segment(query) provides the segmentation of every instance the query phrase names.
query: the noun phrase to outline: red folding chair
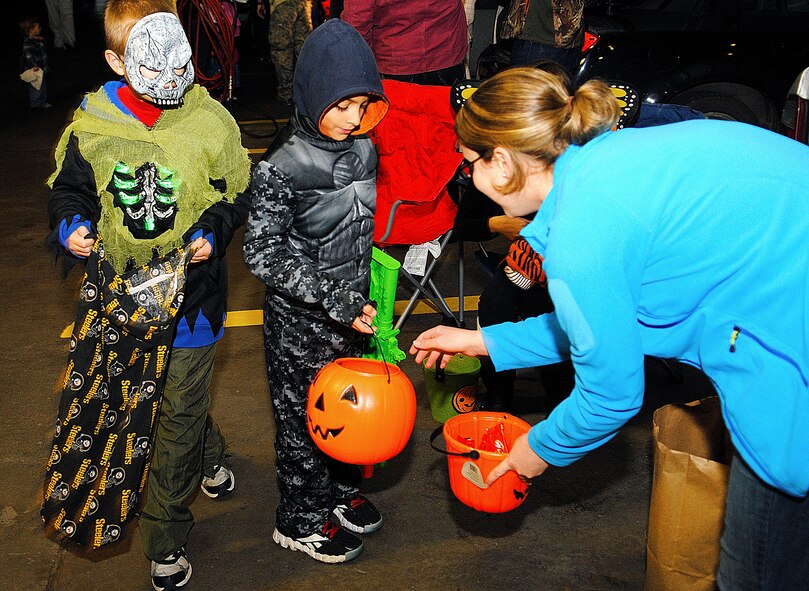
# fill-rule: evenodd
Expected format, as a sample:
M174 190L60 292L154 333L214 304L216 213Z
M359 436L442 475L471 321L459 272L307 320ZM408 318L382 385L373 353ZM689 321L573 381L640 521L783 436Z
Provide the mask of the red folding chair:
M443 255L450 241L457 207L447 191L447 185L454 177L463 156L455 150L454 112L450 104L450 87L426 86L391 80L383 80L383 87L390 101L390 110L372 134L380 155L377 182L377 202L374 242L382 250L392 245L418 245L437 240ZM407 305L394 326L399 329L412 311L420 295L430 301L437 310L460 325L463 321L462 303L458 316L454 314L432 280L440 255L431 260L420 278L403 268L399 271L415 289ZM462 278L462 258L458 272Z

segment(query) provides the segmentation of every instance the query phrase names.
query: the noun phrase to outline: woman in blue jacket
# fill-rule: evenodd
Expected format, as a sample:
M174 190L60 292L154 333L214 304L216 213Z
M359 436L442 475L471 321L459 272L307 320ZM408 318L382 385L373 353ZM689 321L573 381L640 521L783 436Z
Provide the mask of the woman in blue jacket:
M438 327L419 335L410 351L434 364L440 352L490 356L498 370L542 365L572 359L577 380L571 395L515 445L507 458L489 476L489 485L510 468L527 477L539 476L549 465L566 466L610 439L640 409L644 392L643 355L679 359L703 370L715 385L735 448L717 581L721 589L804 589L809 577L809 221L809 148L794 141L748 125L715 121L690 121L667 126L609 132L619 113L607 86L591 80L573 93L559 77L533 68L514 68L487 80L459 112L455 128L475 185L513 217L539 211L522 233L543 261L555 313L475 331Z

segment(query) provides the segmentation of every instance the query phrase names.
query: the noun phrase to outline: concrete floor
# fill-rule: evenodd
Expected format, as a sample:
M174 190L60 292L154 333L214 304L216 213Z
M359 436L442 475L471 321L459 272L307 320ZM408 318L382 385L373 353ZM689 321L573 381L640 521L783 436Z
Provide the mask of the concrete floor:
M274 476L273 425L264 368L260 326L228 328L218 350L212 412L227 437L230 462L238 480L235 494L217 502L199 494L192 506L197 521L187 548L195 570L188 589L309 590L313 589L558 590L637 590L643 587L648 504L651 476L651 412L666 401L698 399L711 391L702 375L685 368L683 384L671 384L658 365L649 361L647 406L615 439L572 467L550 470L535 483L526 501L517 510L499 515L479 513L461 504L449 491L446 458L430 449L429 436L436 425L430 414L422 373L410 358L400 363L418 391L418 413L412 438L404 451L366 481L364 489L386 516L384 528L366 539L366 550L358 560L345 565L327 566L273 544L271 537L278 494ZM52 56L51 96L54 107L46 111L28 111L22 84L5 73L0 151L0 201L5 239L0 254L0 319L5 350L0 361L3 388L0 397L0 471L0 588L7 590L150 590L148 562L141 553L137 522L127 529L125 539L88 557L68 545L61 546L45 538L38 517L39 496L58 402L57 382L66 358L67 342L59 334L72 321L79 279L78 268L65 280L42 243L47 230L45 180L53 168L52 147L82 94L108 78L102 63L100 40L88 24L79 49ZM240 99L233 104L234 116L241 121L261 119L278 112L270 99L273 78L264 65L246 60ZM260 309L263 287L241 263L240 234L230 252L232 280L229 310ZM542 390L534 370L520 372L517 403L520 416L533 423L543 418ZM404 345L440 319L436 314L422 314L408 320L399 339ZM258 150L268 144L269 123L246 125L245 144ZM440 274L446 295L457 295L453 246ZM479 294L484 283L469 256L466 293Z

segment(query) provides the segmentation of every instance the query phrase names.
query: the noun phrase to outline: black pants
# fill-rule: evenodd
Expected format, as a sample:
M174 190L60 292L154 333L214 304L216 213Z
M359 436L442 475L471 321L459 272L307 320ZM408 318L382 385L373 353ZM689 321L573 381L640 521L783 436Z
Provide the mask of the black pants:
M481 327L507 322L513 322L553 311L553 306L546 289L539 286L535 286L527 290L520 289L508 279L502 269L498 269L482 293L478 308L478 321ZM481 360L481 378L486 389L486 405L490 407L502 406L504 410L508 410L513 401L516 370L497 372L490 358L484 356ZM570 361L552 365L544 366L540 369L541 380L546 396L546 409L548 413L565 398L570 394L574 384L574 373Z
M338 501L351 498L358 493L361 476L360 467L339 462L327 456L317 448L309 434L306 423L306 407L309 387L320 369L337 358L361 355L364 341L360 333L334 322L321 309L300 307L279 297L268 296L265 300L265 350L270 391L276 424L276 467L281 499L276 512L276 528L288 537L303 537L320 530Z
M402 75L390 74L382 74L382 78L396 80L423 85L450 86L457 81L465 78L465 69L462 63L442 69L428 72L413 74Z

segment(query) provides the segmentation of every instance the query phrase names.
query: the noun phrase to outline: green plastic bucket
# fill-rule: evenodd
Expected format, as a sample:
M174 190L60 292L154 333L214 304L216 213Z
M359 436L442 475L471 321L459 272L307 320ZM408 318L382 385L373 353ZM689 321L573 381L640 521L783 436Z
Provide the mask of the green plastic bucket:
M430 402L432 416L437 421L443 423L455 416L473 411L476 406L477 385L480 372L480 361L475 357L470 357L456 353L443 370L437 367L440 363L440 358L432 368L424 367L425 384Z

